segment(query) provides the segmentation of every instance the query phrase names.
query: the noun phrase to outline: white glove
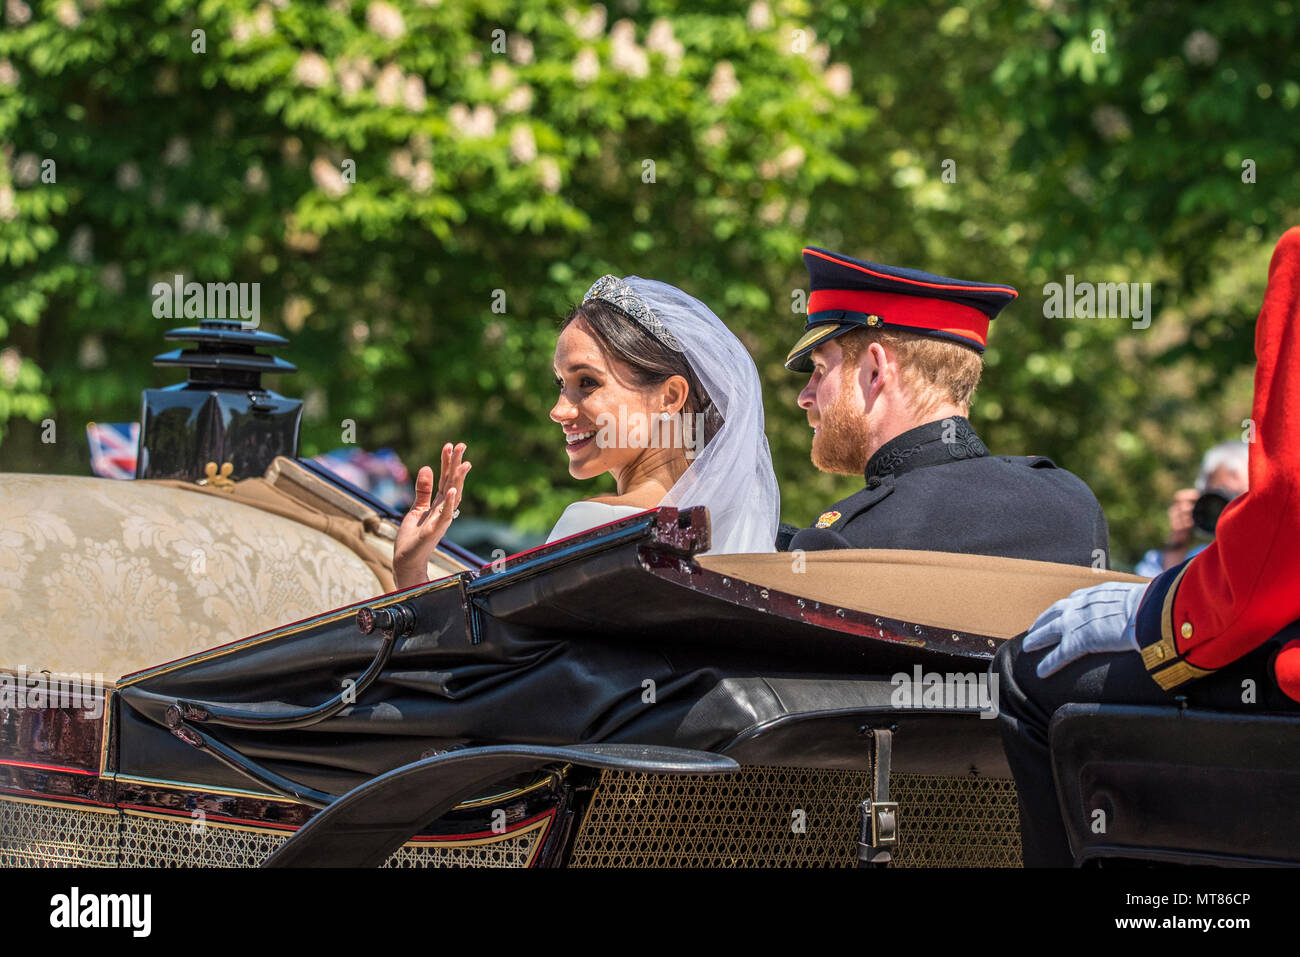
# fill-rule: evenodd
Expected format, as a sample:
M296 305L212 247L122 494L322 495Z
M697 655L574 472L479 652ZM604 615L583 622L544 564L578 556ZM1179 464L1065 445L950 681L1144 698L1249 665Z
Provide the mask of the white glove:
M1024 652L1035 651L1056 646L1037 666L1038 678L1045 678L1085 655L1099 653L1113 653L1139 650L1135 635L1135 617L1147 583L1108 582L1077 590L1052 605L1031 626L1023 643Z

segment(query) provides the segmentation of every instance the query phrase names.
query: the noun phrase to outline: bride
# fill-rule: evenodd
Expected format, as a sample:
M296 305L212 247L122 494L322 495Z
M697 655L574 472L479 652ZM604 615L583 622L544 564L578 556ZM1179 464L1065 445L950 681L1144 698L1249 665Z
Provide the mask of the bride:
M558 397L549 417L562 427L570 475L581 480L612 473L618 491L568 505L548 537L549 542L658 506L707 506L710 520L712 553L773 552L779 511L778 491L766 438L758 372L746 349L705 304L668 284L633 276L622 279L607 275L597 281L562 325L553 360ZM444 445L436 496L431 468L424 466L417 475L415 501L399 528L394 553L394 574L399 589L427 582L427 561L457 514L470 463L463 460L465 444Z

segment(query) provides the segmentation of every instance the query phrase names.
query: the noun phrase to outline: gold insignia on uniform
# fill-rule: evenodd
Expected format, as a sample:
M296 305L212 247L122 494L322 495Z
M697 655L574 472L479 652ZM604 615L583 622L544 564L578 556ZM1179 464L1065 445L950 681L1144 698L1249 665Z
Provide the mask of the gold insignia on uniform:
M827 511L820 516L817 521L815 527L820 528L827 528L834 524L842 515L837 511Z
M880 316L872 314L866 317L866 321L869 326L876 327L880 326L883 321Z

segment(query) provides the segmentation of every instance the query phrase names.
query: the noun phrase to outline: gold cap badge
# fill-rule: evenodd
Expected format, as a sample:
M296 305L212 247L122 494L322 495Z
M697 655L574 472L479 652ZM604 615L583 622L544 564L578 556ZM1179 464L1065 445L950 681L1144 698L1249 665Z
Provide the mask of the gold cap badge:
M820 528L827 528L834 524L842 515L837 511L827 511L820 516L817 521L815 527Z

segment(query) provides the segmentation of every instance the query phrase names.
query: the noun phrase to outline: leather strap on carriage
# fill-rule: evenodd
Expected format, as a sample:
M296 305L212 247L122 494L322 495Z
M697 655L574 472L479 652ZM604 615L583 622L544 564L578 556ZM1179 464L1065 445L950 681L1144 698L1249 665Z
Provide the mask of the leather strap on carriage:
M355 616L360 634L367 636L378 629L382 635L380 646L368 667L355 681L349 680L340 692L319 705L282 712L251 711L231 707L222 703L178 699L169 712L175 710L185 718L208 725L279 731L310 727L336 715L357 700L383 672L399 639L409 636L415 629L418 617L412 608L399 602L383 606L363 606Z
M892 849L898 845L898 804L889 800L889 782L892 752L892 729L873 729L871 733L871 760L874 771L874 783L872 795L860 805L861 817L859 844L859 868L886 867L892 859Z

